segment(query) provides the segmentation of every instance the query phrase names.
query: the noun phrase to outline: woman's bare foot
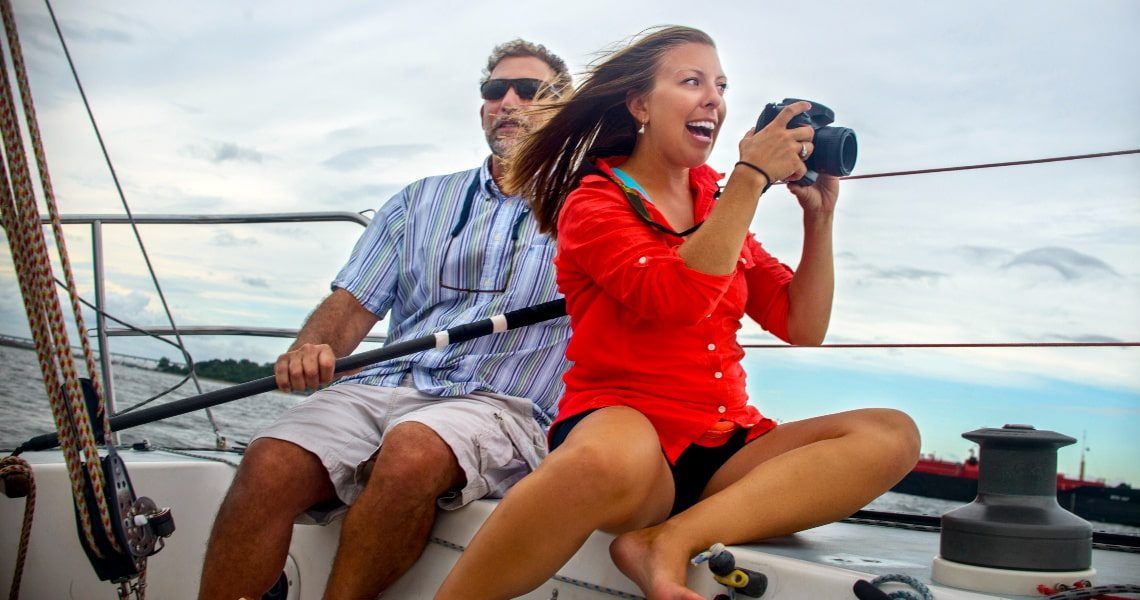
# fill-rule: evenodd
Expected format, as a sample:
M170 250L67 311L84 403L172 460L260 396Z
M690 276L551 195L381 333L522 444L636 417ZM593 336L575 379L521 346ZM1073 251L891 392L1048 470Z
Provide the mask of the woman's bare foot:
M611 558L618 569L638 585L649 600L704 600L702 596L684 586L689 557L688 548L683 544L670 544L660 533L660 526L652 528L633 531L618 536L610 545Z

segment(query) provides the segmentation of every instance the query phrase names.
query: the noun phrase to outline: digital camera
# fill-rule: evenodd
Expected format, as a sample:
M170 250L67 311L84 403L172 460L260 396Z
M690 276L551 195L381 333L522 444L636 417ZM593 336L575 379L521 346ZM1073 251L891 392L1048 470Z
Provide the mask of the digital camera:
M829 126L834 120L834 111L824 105L810 100L812 108L793 117L788 124L789 129L807 125L812 127L815 131L813 142L814 150L805 162L808 172L794 183L802 185L813 185L820 173L838 176L846 176L852 172L857 158L857 142L855 133L851 128ZM756 131L760 131L774 119L778 113L788 105L802 100L794 98L785 98L781 103L768 103L757 120Z

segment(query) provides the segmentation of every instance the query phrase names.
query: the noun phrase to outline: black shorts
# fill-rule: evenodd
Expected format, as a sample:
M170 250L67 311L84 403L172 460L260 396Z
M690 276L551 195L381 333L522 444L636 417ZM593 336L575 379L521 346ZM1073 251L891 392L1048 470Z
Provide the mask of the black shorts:
M674 482L675 492L673 505L670 516L680 513L694 505L698 500L716 471L746 444L748 429L740 429L726 442L719 446L710 448L697 445L689 445L670 467ZM570 431L583 419L594 410L590 410L576 415L556 424L550 434L550 451L553 451L564 442Z

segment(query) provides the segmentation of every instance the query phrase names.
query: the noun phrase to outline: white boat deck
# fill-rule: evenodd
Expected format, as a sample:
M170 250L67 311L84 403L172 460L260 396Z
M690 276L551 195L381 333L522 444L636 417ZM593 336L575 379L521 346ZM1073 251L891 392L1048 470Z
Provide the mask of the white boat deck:
M930 585L931 562L939 550L937 532L849 523L835 523L790 536L732 548L738 564L764 573L770 580L765 598L784 599L854 598L851 588L857 579L897 573L910 575ZM160 451L144 452L123 450L136 492L172 508L178 529L161 553L149 560L148 597L167 599L193 598L210 525L235 469L231 466ZM24 455L36 470L39 499L21 598L116 598L112 585L98 582L78 544L67 476L58 452L37 452ZM480 501L464 509L441 516L433 533L435 543L431 543L416 566L383 597L393 599L430 598L440 581L496 502ZM640 598L640 591L610 564L607 549L611 536L597 533L559 573L558 577L526 596L529 600L567 599ZM287 571L293 584L289 597L299 599L320 598L340 529L338 523L327 527L297 525ZM0 590L6 590L11 581L23 501L0 498ZM1140 583L1140 554L1095 549L1093 566L1099 573L1093 580L1097 584ZM724 591L701 566L690 569L690 586L710 598ZM996 597L936 586L933 595L939 600L964 600ZM235 462L241 458L234 453L204 452L198 453ZM571 581L588 582L589 587Z

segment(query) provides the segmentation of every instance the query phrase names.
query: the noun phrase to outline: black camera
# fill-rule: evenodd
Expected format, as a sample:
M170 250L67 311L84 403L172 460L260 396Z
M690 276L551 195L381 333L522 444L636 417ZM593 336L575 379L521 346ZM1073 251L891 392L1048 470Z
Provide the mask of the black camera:
M815 130L813 142L814 150L805 163L808 170L806 174L794 183L802 185L813 185L820 173L838 176L845 176L851 173L855 165L857 154L857 142L855 133L851 128L829 126L834 120L834 111L823 105L809 100L812 106L809 110L793 117L788 124L789 129L807 125ZM766 105L756 124L756 131L760 131L774 119L778 113L788 105L802 100L794 98L786 98L778 104L770 103Z

